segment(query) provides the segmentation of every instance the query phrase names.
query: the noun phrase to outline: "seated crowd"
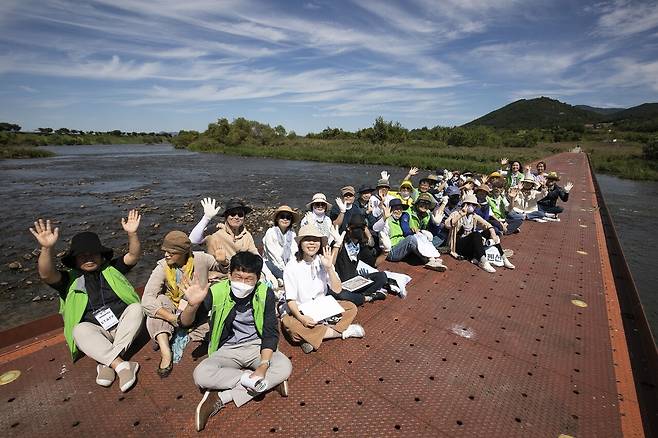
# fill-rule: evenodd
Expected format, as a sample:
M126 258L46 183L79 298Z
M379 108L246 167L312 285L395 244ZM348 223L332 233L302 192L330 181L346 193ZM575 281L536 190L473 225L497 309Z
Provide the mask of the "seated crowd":
M515 269L509 259L514 253L502 246L504 236L520 232L524 221L558 221L563 210L556 201L567 202L573 183L560 187L557 172L546 172L546 163L538 163L535 171L519 162L503 159L500 164L509 166L486 175L440 169L420 179L416 188L413 181L419 170L413 167L393 192L388 172L383 172L375 185L343 186L333 206L322 192L312 196L304 215L284 204L276 209L262 241L262 256L245 224L245 217L253 210L241 200L231 199L220 214L223 220L206 233L206 229L221 210L213 198L202 199L203 217L189 233L177 230L165 234L161 247L163 255L153 270L140 298L125 276L139 261L141 248L137 233L141 217L135 209L120 221L128 239L128 253L116 258L93 231L76 234L61 261L66 269L57 269L53 249L60 231L39 218L30 230L41 246L37 269L42 280L59 292L66 342L74 359L82 352L97 362L97 384L110 387L117 376L121 392L135 385L139 364L122 358L141 330L144 317L147 330L161 356L157 372L162 379L168 377L189 342L207 344L208 357L195 368L192 380L205 392L195 414L197 431L204 428L208 419L232 401L238 407L271 388L286 397L293 364L278 350L279 328L290 343L299 345L305 354L318 350L325 339L364 338L366 330L355 322L358 306L395 294L404 299L404 286L377 268L382 261L422 263L425 268L442 272L448 270L441 257L443 253L473 262L486 272L496 272L495 266ZM193 244L204 244L206 251L192 251Z

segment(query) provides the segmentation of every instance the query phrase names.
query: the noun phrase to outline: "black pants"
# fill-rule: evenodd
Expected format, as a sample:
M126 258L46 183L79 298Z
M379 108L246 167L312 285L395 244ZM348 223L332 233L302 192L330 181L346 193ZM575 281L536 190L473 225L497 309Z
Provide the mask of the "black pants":
M330 294L337 300L344 300L349 301L360 307L365 301L365 295L369 295L377 291L387 284L388 278L384 272L374 272L370 274L363 275L364 278L367 278L373 281L371 284L355 291L351 292L344 289L339 293L337 294L330 290Z
M558 214L562 213L564 211L563 207L557 206L546 206L538 205L538 209L544 211L545 213Z
M466 236L458 238L456 242L456 252L468 260L475 259L479 261L481 257L485 255L485 251L483 242L484 236L478 232L472 232ZM503 253L503 250L500 244L496 244L495 246L499 251L502 257Z

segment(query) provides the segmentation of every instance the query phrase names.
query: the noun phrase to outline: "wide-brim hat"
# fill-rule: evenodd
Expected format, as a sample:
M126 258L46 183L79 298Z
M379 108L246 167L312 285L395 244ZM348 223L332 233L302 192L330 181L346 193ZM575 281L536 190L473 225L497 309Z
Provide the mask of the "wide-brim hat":
M392 209L395 207L400 206L404 208L406 208L406 206L402 201L402 200L398 198L394 198L389 201L389 208Z
M300 228L295 239L298 246L304 238L309 237L313 237L322 239L321 245L326 246L327 238L318 228L314 223L310 223L305 225Z
M559 181L560 179L560 177L556 172L552 171L553 172L549 172L545 177L548 181L548 179Z
M413 186L412 182L408 180L403 180L405 181L402 181L399 187L400 190L405 187L413 190Z
M277 217L280 213L285 212L292 214L293 218L291 223L296 223L299 219L300 216L298 212L294 211L292 208L287 205L282 205L275 210L272 215L272 218L275 222Z
M439 180L438 176L434 174L430 174L424 178L420 179L419 183L424 183L422 182L427 181L431 184L437 183Z
M490 193L491 191L490 187L486 184L480 184L479 186L474 189L474 191L478 191L479 190L487 192L485 193Z
M436 205L436 201L434 197L431 194L427 193L421 193L416 200L414 204L417 204L422 201L429 202L430 204L430 209L433 209Z
M245 215L254 210L249 207L240 199L235 198L229 200L224 211L220 215L226 217L229 212L236 209L241 209L244 211Z
M495 171L489 174L489 178L502 178L502 174L498 171Z
M332 205L327 200L326 196L322 193L315 193L312 198L311 202L307 203L306 206L309 209L311 209L313 204L316 203L322 203L326 204L327 211Z
M532 177L524 177L521 181L521 183L522 185L526 183L532 183L535 187L539 185L538 181L537 181Z
M471 203L469 204L479 205L479 203L476 196L474 194L470 193L466 194L465 194L462 199L462 204Z
M379 179L376 187L377 188L385 187L390 189L391 186L390 185L389 180L385 179Z
M376 189L371 186L371 185L364 184L364 185L359 186L357 190L357 193L362 194L360 193L372 192Z
M95 254L99 254L107 261L111 260L113 255L113 250L102 245L98 236L96 233L86 231L74 235L71 241L71 245L67 253L63 256L61 260L64 265L72 269L77 269L75 256L88 253Z

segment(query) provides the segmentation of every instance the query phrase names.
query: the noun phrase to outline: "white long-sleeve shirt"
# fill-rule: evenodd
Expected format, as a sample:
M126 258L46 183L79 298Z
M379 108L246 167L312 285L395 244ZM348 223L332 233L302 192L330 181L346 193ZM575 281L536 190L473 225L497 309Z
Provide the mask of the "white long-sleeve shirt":
M280 243L277 234L277 227L273 226L267 230L263 238L263 258L269 261L283 271L287 262L283 260L284 248ZM290 244L290 258L293 259L298 249L295 239L296 234L293 230L289 230L288 233L292 233L291 237L292 237Z

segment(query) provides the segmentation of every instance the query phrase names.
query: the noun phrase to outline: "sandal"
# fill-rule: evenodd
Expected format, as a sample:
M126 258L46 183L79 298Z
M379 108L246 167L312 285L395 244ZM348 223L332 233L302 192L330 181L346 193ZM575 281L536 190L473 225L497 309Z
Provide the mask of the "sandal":
M169 376L170 375L173 368L173 359L168 366L164 368L162 368L158 367L157 372L157 373L160 377L161 378L165 378Z

